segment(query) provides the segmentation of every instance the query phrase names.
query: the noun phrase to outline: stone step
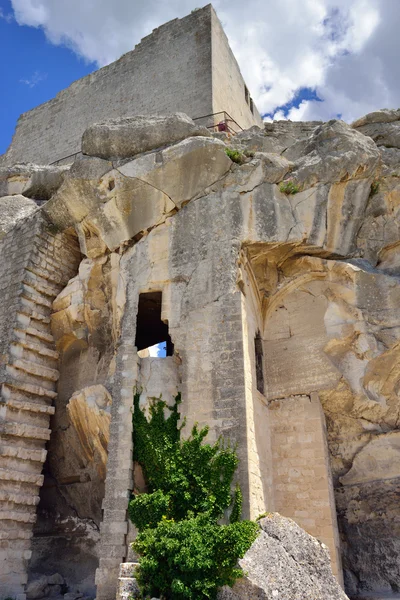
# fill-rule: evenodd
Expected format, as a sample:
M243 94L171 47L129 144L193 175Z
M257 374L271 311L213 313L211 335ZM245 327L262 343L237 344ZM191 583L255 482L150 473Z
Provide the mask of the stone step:
M23 371L37 377L55 382L59 379L59 371L55 369L48 367L43 366L29 360L21 359L14 359L10 366Z
M55 382L48 379L41 377L36 376L22 369L15 368L13 364L6 364L6 373L7 381L12 381L31 384L34 385L39 385L50 390L55 391Z
M36 403L32 402L12 399L0 399L0 406L4 405L12 409L17 410L26 411L32 413L44 414L51 415L55 415L55 407Z
M15 345L21 346L21 347L30 351L31 352L36 353L51 360L58 360L59 356L58 352L49 348L38 343L33 342L25 340L19 340Z
M10 445L0 442L0 457L10 458L15 459L19 459L25 461L29 461L41 463L44 463L46 458L47 452L45 449L26 448L19 446L14 445Z
M42 331L30 326L25 331L27 335L34 337L52 344L54 344L54 338L51 333L48 333L44 331Z
M28 265L24 270L31 273L35 276L51 282L56 286L59 286L60 290L64 287L60 273L56 269L52 269L45 267L41 265Z
M0 501L7 502L20 505L33 506L38 506L40 498L39 495L31 495L18 493L14 493L10 491L6 490L6 491L0 489Z
M45 296L52 299L56 297L64 287L62 284L55 284L51 283L46 279L36 275L29 271L25 271L23 282L27 285L33 287L36 291Z
M130 598L140 598L140 590L137 582L135 578L131 577L118 577L118 586L116 598L118 600L127 600Z
M38 351L30 349L30 348L24 345L24 340L21 339L17 342L12 342L9 347L12 360L23 359L44 367L57 368L58 364L55 358L50 357L43 353L39 353ZM49 349L47 344L43 343L36 345L41 346L45 349L43 350ZM30 344L29 340L25 343Z
M5 526L7 522L3 522L2 527L0 530L0 540L18 540L15 544L13 542L13 549L17 549L16 546L19 546L20 550L24 549L29 550L31 546L31 539L33 536L33 527L23 527L24 524L18 524L21 525L10 529Z
M41 386L28 383L20 382L11 382L3 383L1 393L2 397L7 399L13 396L11 395L18 393L27 394L31 396L37 396L45 398L50 400L54 400L57 396L57 392L45 388Z
M9 422L0 423L0 434L16 437L19 437L33 439L37 439L47 441L50 439L50 429L41 427L37 427L21 423L12 422L8 421Z
M27 284L23 282L23 289L21 295L22 297L27 299L31 301L40 306L43 306L47 308L51 309L52 305L52 301L47 298L45 298L35 290L32 286Z
M121 578L128 577L134 577L134 573L135 569L139 566L139 562L128 562L126 563L122 563L120 564L119 577Z
M0 468L0 481L7 481L14 482L31 484L39 487L43 484L44 476L40 474L27 473L15 470L4 469Z
M14 521L20 523L35 523L37 517L35 513L31 514L32 513L14 511L4 510L0 510L0 522L9 520L10 521Z
M48 323L50 322L51 309L47 307L43 307L36 304L31 300L21 296L20 301L19 312L28 317L34 319L38 320L42 320Z

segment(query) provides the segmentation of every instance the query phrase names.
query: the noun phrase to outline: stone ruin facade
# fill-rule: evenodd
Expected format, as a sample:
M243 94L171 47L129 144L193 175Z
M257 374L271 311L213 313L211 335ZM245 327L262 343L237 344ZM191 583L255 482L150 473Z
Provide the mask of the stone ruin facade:
M180 391L188 430L194 422L210 425L210 441L221 435L237 444L240 463L238 476L244 496L244 517L254 518L269 510L290 518L329 547L333 571L350 597L393 595L400 590L400 403L399 399L400 297L400 110L380 110L348 125L341 121L302 123L278 122L232 134L211 131L183 114L130 117L91 125L83 134L81 151L70 166L22 164L0 167L0 260L1 278L0 329L0 596L23 600L51 596L115 598L120 565L132 559L129 543L136 535L126 516L130 496L143 490L142 475L132 460L132 412L134 390L141 389L143 406L154 395L170 400ZM166 357L150 357L147 348L165 341ZM230 159L226 150L238 150L240 165ZM42 586L26 585L42 576Z
M83 137L84 154L70 168L27 165L1 168L0 177L2 299L1 308L1 439L0 444L1 594L23 598L28 577L58 573L72 590L93 597L96 582L97 598L110 599L115 595L120 564L130 559L129 541L135 536L125 513L131 493L143 490L143 482L132 461L132 406L134 389L142 388L142 401L162 393L167 400L182 391L182 412L190 427L195 421L211 425L210 440L222 435L237 443L240 460L239 477L245 499L245 515L252 518L268 510L290 517L329 547L333 571L353 598L364 591L395 592L399 583L399 385L398 352L400 331L399 260L400 150L392 142L400 129L400 111L379 111L350 126L338 120L320 124L279 122L231 136L211 133L184 116L140 117L91 126ZM159 342L167 342L167 357L151 357L143 350ZM227 147L242 152L243 164L235 164L226 154ZM298 193L285 193L289 181ZM138 140L147 141L144 153Z

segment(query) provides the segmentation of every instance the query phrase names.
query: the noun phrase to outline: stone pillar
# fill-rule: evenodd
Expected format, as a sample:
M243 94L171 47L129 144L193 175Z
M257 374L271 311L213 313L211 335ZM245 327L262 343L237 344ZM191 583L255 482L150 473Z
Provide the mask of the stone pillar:
M135 535L134 529L128 521L127 510L129 499L134 488L132 448L132 419L133 397L136 387L142 391L141 404L145 407L150 398L161 396L171 404L179 389L178 364L175 357L158 358L150 357L139 359L133 340L124 340L119 349L117 362L121 367L117 369L118 379L115 383L119 390L115 389L110 430L110 437L105 496L103 504L104 513L101 528L100 564L96 574L97 600L110 600L115 598L117 588L120 564L131 558L129 545Z
M107 473L105 485L105 497L103 501L103 520L100 527L100 533L99 566L96 572L97 600L111 600L115 598L119 572L119 565L125 561L128 554L127 541L128 526L127 511L130 496L133 489L132 425L132 416L133 398L138 382L138 369L139 359L135 345L135 327L132 334L132 329L129 336L125 334L119 347L116 362L116 374L112 392L113 401L111 414L110 435L108 454Z
M343 586L340 546L333 488L326 434L325 418L317 393L309 395L295 396L270 402L275 499L275 510L285 516L293 519L310 534L324 543L329 548L333 572Z

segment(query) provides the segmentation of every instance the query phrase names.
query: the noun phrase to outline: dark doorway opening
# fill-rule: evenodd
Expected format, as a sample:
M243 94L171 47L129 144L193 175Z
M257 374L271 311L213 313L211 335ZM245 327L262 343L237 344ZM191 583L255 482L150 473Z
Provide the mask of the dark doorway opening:
M264 382L263 359L263 348L261 336L259 330L256 334L254 343L255 345L255 353L256 375L256 380L257 390L262 394L264 394Z
M172 356L174 351L174 347L168 331L168 324L161 321L162 296L162 292L148 292L139 295L139 301L136 328L136 338L135 345L139 351L164 342L166 343L166 356Z

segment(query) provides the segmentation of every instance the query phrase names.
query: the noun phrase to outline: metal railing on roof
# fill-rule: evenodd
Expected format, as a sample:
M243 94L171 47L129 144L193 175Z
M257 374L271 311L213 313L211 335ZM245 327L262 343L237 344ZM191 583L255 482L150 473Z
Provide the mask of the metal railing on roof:
M232 134L238 133L244 129L225 111L219 111L221 112L214 113L207 115L199 117L193 118L195 122L206 127L206 128L215 132L226 132Z
M78 152L73 153L62 158L56 160L48 164L50 165L59 166L62 161L66 161L71 158L73 160L69 161L72 163L78 155L82 154L81 151L76 151ZM65 164L71 164L68 162L66 163L62 163Z

